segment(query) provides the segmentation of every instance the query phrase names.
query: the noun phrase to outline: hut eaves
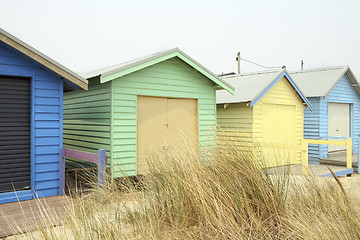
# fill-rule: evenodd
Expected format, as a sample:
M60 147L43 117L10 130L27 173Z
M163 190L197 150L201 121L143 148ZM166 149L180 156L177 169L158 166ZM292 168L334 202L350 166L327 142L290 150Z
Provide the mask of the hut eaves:
M336 84L341 78L345 73L348 76L353 86L360 96L360 87L359 83L352 72L349 66L337 66L333 67L321 68L299 71L289 73L295 82L301 89L304 93L306 97L326 97L331 91Z
M178 57L179 58L199 72L214 82L218 87L218 89L224 89L233 95L234 91L234 88L209 70L177 48L172 48L174 49L167 50L129 61L98 70L88 73L82 75L88 79L93 77L100 76L100 82L104 83L123 76L150 66L174 57Z
M34 48L22 41L6 31L0 27L0 41L1 41L10 46L29 57L39 63L71 82L83 89L88 90L88 81L84 78L65 67Z
M235 94L231 95L223 91L217 91L217 104L234 103L244 103L249 102L251 108L263 96L283 77L285 77L297 93L307 107L311 110L311 105L299 88L290 77L287 73L285 68L280 70L275 70L256 72L227 76L221 78L226 82L235 88Z

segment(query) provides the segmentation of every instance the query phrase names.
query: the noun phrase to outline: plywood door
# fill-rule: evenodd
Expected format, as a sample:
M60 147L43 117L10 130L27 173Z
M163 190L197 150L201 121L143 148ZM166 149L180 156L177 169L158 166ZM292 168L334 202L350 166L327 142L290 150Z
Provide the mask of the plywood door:
M197 100L193 99L180 99L170 98L152 97L138 96L138 108L137 112L138 116L137 145L138 152L137 160L138 174L144 174L148 172L146 156L153 154L163 154L172 149L178 149L186 141L192 146L197 147L198 139L198 133Z
M275 166L293 163L295 162L295 155L296 135L295 112L295 106L290 105L270 104L263 104L263 129L262 149L266 160L269 166Z
M157 154L161 153L168 144L168 131L167 108L167 98L147 97L139 96L137 106L137 151L137 170L138 174L143 174L148 172L148 169L146 156L152 154Z
M197 148L198 139L198 135L197 100L193 99L168 99L168 118L169 126L168 124L169 140L169 148L179 147L184 144Z
M328 103L328 136L337 137L350 137L350 104L342 103ZM329 152L344 150L346 149L346 146L339 146L329 145L328 150L329 148Z

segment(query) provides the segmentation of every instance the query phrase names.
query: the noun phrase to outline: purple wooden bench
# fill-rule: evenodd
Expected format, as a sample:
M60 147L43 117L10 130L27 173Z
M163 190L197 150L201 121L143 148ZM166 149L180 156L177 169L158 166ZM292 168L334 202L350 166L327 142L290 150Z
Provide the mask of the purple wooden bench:
M60 148L60 163L59 183L60 195L64 195L65 193L65 158L68 157L72 158L86 161L91 162L97 164L98 168L98 186L102 189L104 188L106 181L106 169L107 161L106 150L102 149L99 149L97 154L95 153L90 153L88 152L71 149L65 148Z

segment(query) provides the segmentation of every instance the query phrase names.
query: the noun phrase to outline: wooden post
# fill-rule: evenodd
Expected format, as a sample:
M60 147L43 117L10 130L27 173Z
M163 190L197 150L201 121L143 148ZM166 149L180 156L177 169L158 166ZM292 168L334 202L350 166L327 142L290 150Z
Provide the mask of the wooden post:
M65 193L65 150L64 148L60 148L59 155L60 159L59 160L59 195L64 195Z
M240 71L240 60L241 60L240 56L240 52L237 53L238 69L238 74L242 73Z
M301 142L301 154L302 170L302 174L306 176L307 174L308 176L308 142L304 139L302 139Z
M103 189L105 185L106 181L106 166L107 162L106 155L106 150L102 149L99 149L98 152L98 184L99 188Z
M347 169L353 168L352 167L352 142L351 138L347 138L346 140L347 156Z

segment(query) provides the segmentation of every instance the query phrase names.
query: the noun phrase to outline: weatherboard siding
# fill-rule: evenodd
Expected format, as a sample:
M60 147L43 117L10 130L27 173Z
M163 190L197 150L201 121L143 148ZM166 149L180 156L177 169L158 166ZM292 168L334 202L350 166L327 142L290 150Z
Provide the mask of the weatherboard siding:
M303 135L303 112L304 107L301 99L285 77L282 77L251 109L248 104L244 103L233 104L229 104L225 110L224 108L224 104L217 104L217 123L220 128L225 131L228 131L226 136L231 140L234 138L243 138L243 135L229 131L248 132L252 133L253 141L260 142L264 141L263 137L264 131L263 120L263 108L264 104L269 104L290 105L295 106L295 112L296 142L297 146L300 146ZM298 150L295 155L295 159L292 159L291 164L300 163L301 159L300 150ZM241 140L239 140L245 148L249 146Z
M98 149L105 149L107 152L108 164L111 164L111 156L110 152L111 144L111 82L103 84L99 84L99 78L94 78L89 80L89 91L77 91L69 92L64 94L64 147L79 150L90 152L97 153ZM67 165L71 165L69 161Z
M353 149L354 153L358 153L359 139L358 140L360 125L359 127L360 121L359 117L360 115L360 98L346 74L344 75L333 88L327 97L310 97L309 99L313 107L312 111L306 109L304 112L305 119L304 130L304 134L305 138L318 139L325 139L328 135L328 106L329 102L347 103L351 104L351 134L353 142ZM309 159L319 164L319 159L327 158L328 153L328 145L313 145L309 144Z
M224 142L232 144L233 146L237 146L239 150L244 151L248 151L251 149L249 147L252 142L252 132L253 114L252 110L247 103L233 103L229 104L224 109L224 104L217 104L217 119L218 135L222 137Z
M253 113L254 117L253 124L253 133L255 141L263 141L263 104L278 104L291 105L295 106L296 122L295 124L296 128L296 145L300 146L303 135L303 107L302 101L296 92L292 87L285 77L283 77L253 106ZM293 164L301 162L300 150L297 150L295 157L291 162Z
M249 104L245 103L233 103L229 104L224 109L224 104L217 104L217 123L221 130L228 130L235 129L241 132L252 132L253 117L252 108L249 107Z
M308 109L304 109L304 138L309 139L319 139L320 133L319 128L320 130L320 119L321 121L320 114L321 102L319 97L310 97L312 98L308 98L312 106L312 110ZM309 161L316 162L318 162L319 158L319 153L320 145L318 144L309 144L308 149L308 155Z
M190 98L198 100L198 107L199 141L201 146L206 146L210 143L209 136L213 136L211 130L216 128L216 111L215 88L213 83L207 78L176 57L162 62L116 79L112 80L112 125L113 131L112 146L111 150L113 159L112 171L113 177L129 176L137 174L137 96L149 96L179 98Z
M62 147L62 112L63 82L62 78L31 59L8 46L0 42L0 75L9 76L29 77L31 80L31 167L31 190L25 191L1 193L0 196L0 203L10 202L20 200L26 200L34 198L34 190L39 197L55 196L59 194L59 148Z
M343 76L337 83L325 99L321 99L321 109L320 116L321 114L320 136L323 137L328 136L328 103L330 102L347 103L351 104L351 135L353 138L353 149L354 153L358 153L358 149L360 129L360 118L359 120L360 112L360 98L358 94L352 85L351 82L345 73ZM328 149L327 145L321 145L320 148L320 158L327 158Z

